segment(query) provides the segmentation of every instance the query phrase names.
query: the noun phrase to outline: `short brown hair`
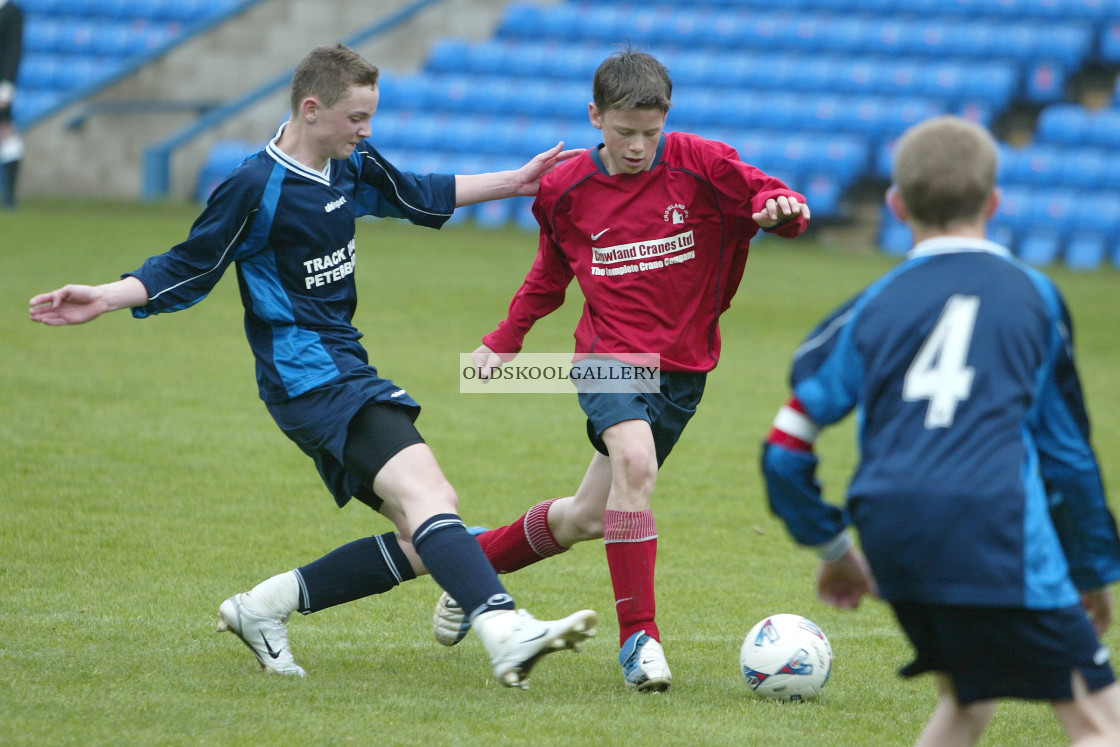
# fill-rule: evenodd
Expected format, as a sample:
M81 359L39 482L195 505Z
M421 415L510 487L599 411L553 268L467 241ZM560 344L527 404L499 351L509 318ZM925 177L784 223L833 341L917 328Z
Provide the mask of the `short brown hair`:
M595 73L593 81L593 99L601 114L614 109L656 108L667 114L671 106L672 83L667 69L654 57L646 53L627 48L615 53L602 62Z
M913 126L904 133L897 146L892 175L910 219L922 225L943 228L974 219L983 214L995 186L998 152L994 138L984 127L958 116L946 115L930 119Z
M343 44L317 46L300 62L294 73L291 88L291 107L293 112L298 110L303 100L310 96L316 96L324 107L330 107L342 100L351 87L376 87L379 77L379 69Z

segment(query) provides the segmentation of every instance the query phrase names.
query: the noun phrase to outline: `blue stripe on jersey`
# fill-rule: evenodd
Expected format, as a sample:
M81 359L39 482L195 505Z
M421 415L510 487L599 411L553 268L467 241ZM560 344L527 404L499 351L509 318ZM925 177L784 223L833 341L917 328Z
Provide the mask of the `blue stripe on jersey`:
M1024 498L1023 532L1024 604L1027 608L1042 609L1071 605L1079 602L1080 595L1069 579L1069 568L1061 549L1061 544L1050 517L1049 501L1045 487L1040 477L1037 452L1029 428L1023 427L1022 435L1026 450L1021 476Z
M290 296L282 285L274 251L262 251L240 262L241 271L253 300L254 311L259 318L270 320L272 328L272 361L289 397L294 397L330 380L340 373L317 333L297 326ZM254 246L264 243L271 231L287 171L283 165L278 164L273 167L262 196L260 210L249 241Z

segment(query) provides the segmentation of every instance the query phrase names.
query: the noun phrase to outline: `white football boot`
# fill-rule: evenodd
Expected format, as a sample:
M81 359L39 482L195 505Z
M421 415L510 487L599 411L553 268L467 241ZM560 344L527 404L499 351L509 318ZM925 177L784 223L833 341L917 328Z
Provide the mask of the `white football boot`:
M514 610L499 610L483 613L475 618L474 627L491 659L494 675L504 686L528 689L530 671L540 658L554 652L567 649L579 651L583 643L597 633L598 616L593 610L584 610L557 621L539 621L524 609Z
M668 689L673 679L661 644L643 631L631 635L623 645L619 658L628 688L632 687L641 692L662 692Z
M305 677L306 671L295 662L289 645L286 624L290 614L278 615L266 609L252 597L252 592L244 592L229 598L219 607L219 620L217 628L218 632L229 631L235 634L254 654L265 672Z
M454 646L465 638L471 628L471 624L462 608L448 593L444 592L437 603L433 617L433 633L437 642L445 646Z

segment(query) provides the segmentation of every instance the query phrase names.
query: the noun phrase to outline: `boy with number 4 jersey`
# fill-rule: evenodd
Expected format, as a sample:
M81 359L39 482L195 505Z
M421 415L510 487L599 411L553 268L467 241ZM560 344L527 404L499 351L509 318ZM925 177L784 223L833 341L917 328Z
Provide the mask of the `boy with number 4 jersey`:
M792 371L793 398L779 413L763 451L762 463L772 509L785 521L795 541L819 550L818 592L824 603L854 609L866 593L876 593L889 602L917 654L902 675L936 672L941 697L917 744L929 746L975 744L1003 697L1049 701L1074 745L1120 745L1120 690L1099 637L1112 621L1111 584L1120 578L1120 542L1089 437L1089 423L1074 362L1072 321L1059 290L1044 274L1015 260L1006 249L985 239L987 221L997 207L995 142L981 126L950 115L911 127L897 147L889 206L911 227L916 243L904 262L826 318L796 351ZM839 421L857 408L860 462L850 482L845 510L823 502L812 447L820 429ZM858 528L864 552L854 546L847 525Z

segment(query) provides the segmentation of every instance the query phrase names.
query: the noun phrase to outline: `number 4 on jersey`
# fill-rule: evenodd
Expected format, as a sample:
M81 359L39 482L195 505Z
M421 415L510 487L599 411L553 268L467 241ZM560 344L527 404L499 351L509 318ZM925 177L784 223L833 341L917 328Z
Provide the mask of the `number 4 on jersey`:
M947 302L937 322L909 367L905 376L902 396L905 401L929 400L925 421L925 428L947 428L952 425L958 404L969 397L975 370L966 364L979 306L979 298L975 296L953 295Z

